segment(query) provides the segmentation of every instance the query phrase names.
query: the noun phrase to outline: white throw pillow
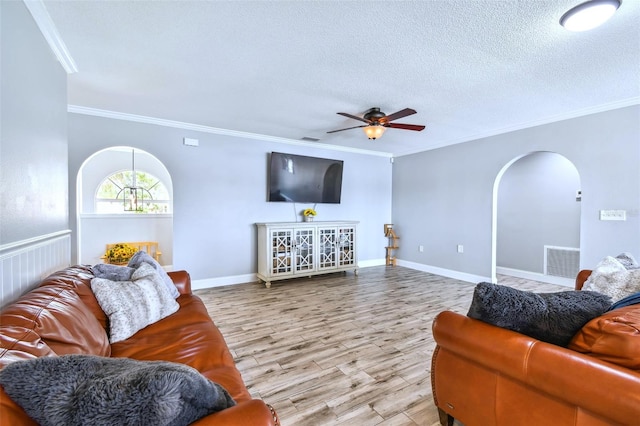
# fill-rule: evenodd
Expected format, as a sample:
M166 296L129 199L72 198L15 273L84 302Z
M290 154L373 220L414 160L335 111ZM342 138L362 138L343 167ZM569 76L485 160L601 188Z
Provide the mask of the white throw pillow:
M618 259L608 256L596 265L588 279L586 280L582 290L596 291L611 297L614 303L624 298L640 291L640 269L627 269Z
M94 278L91 282L91 287L102 309L109 318L110 322L110 335L109 339L111 344L127 339L140 330L174 313L179 309L179 305L172 296L157 271L150 264L142 263L132 275L132 281L113 281L102 278Z

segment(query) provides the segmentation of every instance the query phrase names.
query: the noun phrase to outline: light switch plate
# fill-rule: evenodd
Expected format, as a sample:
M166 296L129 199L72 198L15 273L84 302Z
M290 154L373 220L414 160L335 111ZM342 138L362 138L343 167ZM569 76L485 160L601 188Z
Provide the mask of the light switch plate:
M625 221L626 219L626 210L600 210L600 220L605 221Z

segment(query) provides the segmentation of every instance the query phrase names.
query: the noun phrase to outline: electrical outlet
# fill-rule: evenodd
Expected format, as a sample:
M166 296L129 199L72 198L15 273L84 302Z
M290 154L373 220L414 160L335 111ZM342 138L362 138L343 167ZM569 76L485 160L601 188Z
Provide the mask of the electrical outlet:
M423 245L419 245L419 252L424 252L424 247Z
M458 253L462 253L464 252L464 248L463 245L457 245L457 251Z

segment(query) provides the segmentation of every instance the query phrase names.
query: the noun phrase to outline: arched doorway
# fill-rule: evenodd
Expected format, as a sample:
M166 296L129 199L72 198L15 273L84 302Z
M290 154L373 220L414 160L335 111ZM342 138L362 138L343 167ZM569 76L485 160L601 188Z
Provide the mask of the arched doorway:
M492 254L492 280L496 282L498 273L546 282L571 286L579 268L580 226L580 176L574 164L563 156L552 152L534 152L512 159L499 173L494 183L493 201Z
M172 212L173 186L168 170L156 157L144 151L130 147L112 147L95 153L85 160L79 170L77 178L77 218L78 230L77 235L78 259L81 264L99 264L107 243L156 241L162 254L160 262L164 266L170 266L173 262L173 216ZM140 194L133 204L130 197Z

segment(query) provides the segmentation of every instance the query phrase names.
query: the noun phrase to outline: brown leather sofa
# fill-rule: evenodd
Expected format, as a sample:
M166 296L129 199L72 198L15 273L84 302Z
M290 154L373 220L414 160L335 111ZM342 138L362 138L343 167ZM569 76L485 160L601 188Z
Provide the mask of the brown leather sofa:
M38 288L34 289L0 311L0 368L16 361L38 357L71 354L88 354L116 357L124 357L140 360L160 360L182 363L195 368L208 378L224 387L237 402L235 406L202 418L193 425L279 425L278 417L272 407L260 400L253 399L245 385L222 335L209 316L201 299L192 294L190 278L186 271L168 273L181 293L177 300L181 308L177 312L141 330L127 340L110 345L107 336L107 320L89 286L93 275L89 267L74 266L55 273L44 280ZM0 388L0 425L37 425L18 405Z
M517 425L570 425L591 426L640 424L640 305L633 305L608 312L590 321L575 336L567 348L550 344L449 311L439 313L433 324L433 333L437 345L432 358L431 378L434 401L438 408L442 425L452 425L455 418L466 426ZM580 289L591 271L581 271L576 280L576 289Z

